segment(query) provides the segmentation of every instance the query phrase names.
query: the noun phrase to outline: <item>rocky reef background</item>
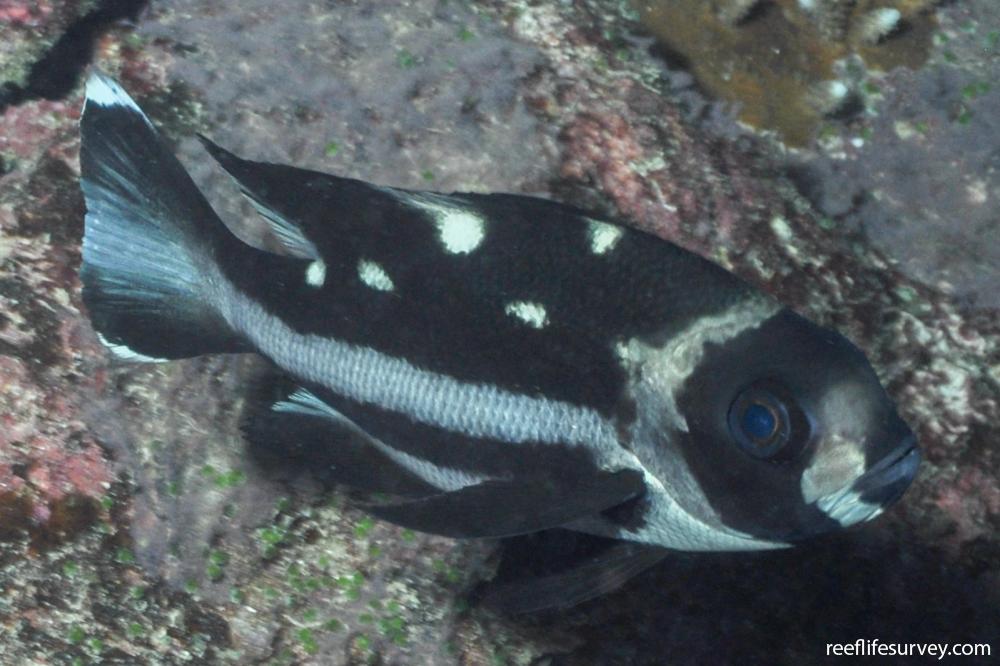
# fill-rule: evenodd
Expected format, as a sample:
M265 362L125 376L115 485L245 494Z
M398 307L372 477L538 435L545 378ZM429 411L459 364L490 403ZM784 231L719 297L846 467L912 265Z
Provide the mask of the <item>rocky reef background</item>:
M630 664L820 662L830 641L986 643L1000 650L1000 207L1000 7L990 0L961 0L919 10L921 57L898 69L871 55L856 70L819 69L818 79L775 83L807 96L832 77L847 81L852 107L815 113L815 131L793 141L780 127L739 113L769 89L747 84L723 92L698 57L640 36L663 27L620 2L480 2L448 1L282 2L0 0L0 663ZM83 214L77 159L82 73L91 60L120 79L165 133L226 220L252 236L255 218L192 138L198 130L240 154L407 187L540 193L612 214L714 259L824 324L837 327L865 349L921 442L926 462L904 501L873 524L778 554L675 554L616 593L567 611L511 618L468 602L468 592L497 567L498 544L435 539L369 520L306 472L307 461L278 461L248 454L237 427L245 387L262 369L255 358L208 358L151 367L110 363L82 314L77 273ZM743 44L757 21L798 21L791 3L775 1L715 25L706 15L680 29L728 31L725 44ZM829 53L851 54L848 36L823 32ZM853 50L894 48L891 34Z

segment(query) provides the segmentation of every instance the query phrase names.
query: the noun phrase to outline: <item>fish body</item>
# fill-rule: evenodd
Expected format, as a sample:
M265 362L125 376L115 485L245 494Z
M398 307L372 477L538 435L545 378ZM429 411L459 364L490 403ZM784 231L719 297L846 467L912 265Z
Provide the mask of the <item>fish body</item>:
M774 548L872 518L901 495L915 474L920 453L863 354L841 335L812 324L722 268L663 240L560 203L511 194L444 194L396 189L288 166L247 161L203 138L204 145L269 223L270 241L254 248L230 233L133 100L112 80L98 73L90 77L82 120L81 183L87 206L81 274L84 300L101 341L119 358L159 362L203 354L257 352L270 359L297 385L249 420L248 436L325 448L335 461L345 432L364 442L365 452L335 465L339 482L401 498L367 507L375 515L416 529L458 537L499 537L561 527L626 541L631 563L637 546L687 550L749 550Z

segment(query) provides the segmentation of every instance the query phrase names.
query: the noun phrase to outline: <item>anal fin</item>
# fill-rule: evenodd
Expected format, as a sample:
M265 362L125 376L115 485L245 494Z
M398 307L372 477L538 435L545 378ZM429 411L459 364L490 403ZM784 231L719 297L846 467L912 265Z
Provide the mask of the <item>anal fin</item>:
M567 608L615 591L636 575L658 563L669 554L669 550L631 542L614 542L595 553L590 553L564 564L560 570L534 576L525 576L512 580L485 583L475 593L477 602L508 614L519 614Z
M378 518L416 530L456 538L492 538L524 534L563 525L581 517L593 515L639 495L644 491L641 472L633 470L620 470L612 472L597 472L589 478L565 484L549 478L534 478L509 480L488 480L449 492L441 493L404 503L366 506L367 511Z

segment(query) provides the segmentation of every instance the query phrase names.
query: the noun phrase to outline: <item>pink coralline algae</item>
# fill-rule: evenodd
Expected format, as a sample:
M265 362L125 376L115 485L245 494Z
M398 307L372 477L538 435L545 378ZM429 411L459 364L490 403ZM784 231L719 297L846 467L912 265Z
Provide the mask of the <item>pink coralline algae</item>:
M12 161L15 168L0 177L0 411L0 513L6 525L1 531L5 541L27 538L35 548L57 543L93 522L97 503L107 492L113 477L107 459L82 419L79 396L96 388L104 376L89 365L100 353L80 321L75 273L79 250L64 244L75 236L80 214L75 174L77 101L61 102L38 101L8 108L0 118L0 153ZM11 2L0 5L0 19L13 17Z
M693 136L677 133L673 138L681 143L672 147L667 155L656 128L631 111L601 113L592 111L578 115L569 121L562 134L566 149L561 171L563 177L594 185L609 196L622 216L644 229L707 253L714 242L708 242L709 235L716 242L730 239L736 233L741 213L742 195L749 199L762 194L748 187L747 178L733 164L728 192L700 178L701 174L684 170L683 154L704 154L706 147ZM633 100L648 93L638 90L621 91ZM696 223L710 211L713 216L710 225Z
M706 255L715 256L720 247L744 246L749 240L748 212L783 206L773 191L754 175L754 157L746 155L723 142L692 131L675 108L664 103L661 97L629 79L608 83L606 89L599 88L589 79L590 88L578 83L568 90L562 88L547 101L534 100L536 105L561 109L582 109L576 113L564 114L560 139L564 146L561 177L597 188L611 199L622 218L643 229Z
M62 101L46 101L42 100L21 106L9 107L0 118L0 154L7 154L22 159L29 159L39 156L38 149L39 145L48 145L52 143L56 135L67 130L67 120L78 116L79 103L74 100L68 102Z
M54 541L87 525L66 523L67 507L92 505L106 493L112 478L104 455L66 399L51 388L46 388L33 378L26 363L12 356L0 355L0 487L0 512L6 514L12 525L20 523L33 542ZM21 535L9 534L10 539Z
M39 0L32 2L21 2L17 0L0 0L0 23L5 23L15 26L36 26L40 24L52 13L53 9L51 5L43 0Z

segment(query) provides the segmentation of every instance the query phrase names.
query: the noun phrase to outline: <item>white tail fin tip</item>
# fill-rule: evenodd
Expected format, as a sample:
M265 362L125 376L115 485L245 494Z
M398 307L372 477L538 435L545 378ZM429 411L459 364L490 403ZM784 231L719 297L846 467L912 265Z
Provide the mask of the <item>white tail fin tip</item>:
M134 101L117 82L95 69L88 79L86 87L86 100L103 107L109 107L116 106L129 108L139 114L145 119L145 115Z
M98 331L97 336L102 345L116 358L120 360L133 362L156 363L160 363L167 362L169 359L151 357L134 351L125 345L113 343L108 340Z

